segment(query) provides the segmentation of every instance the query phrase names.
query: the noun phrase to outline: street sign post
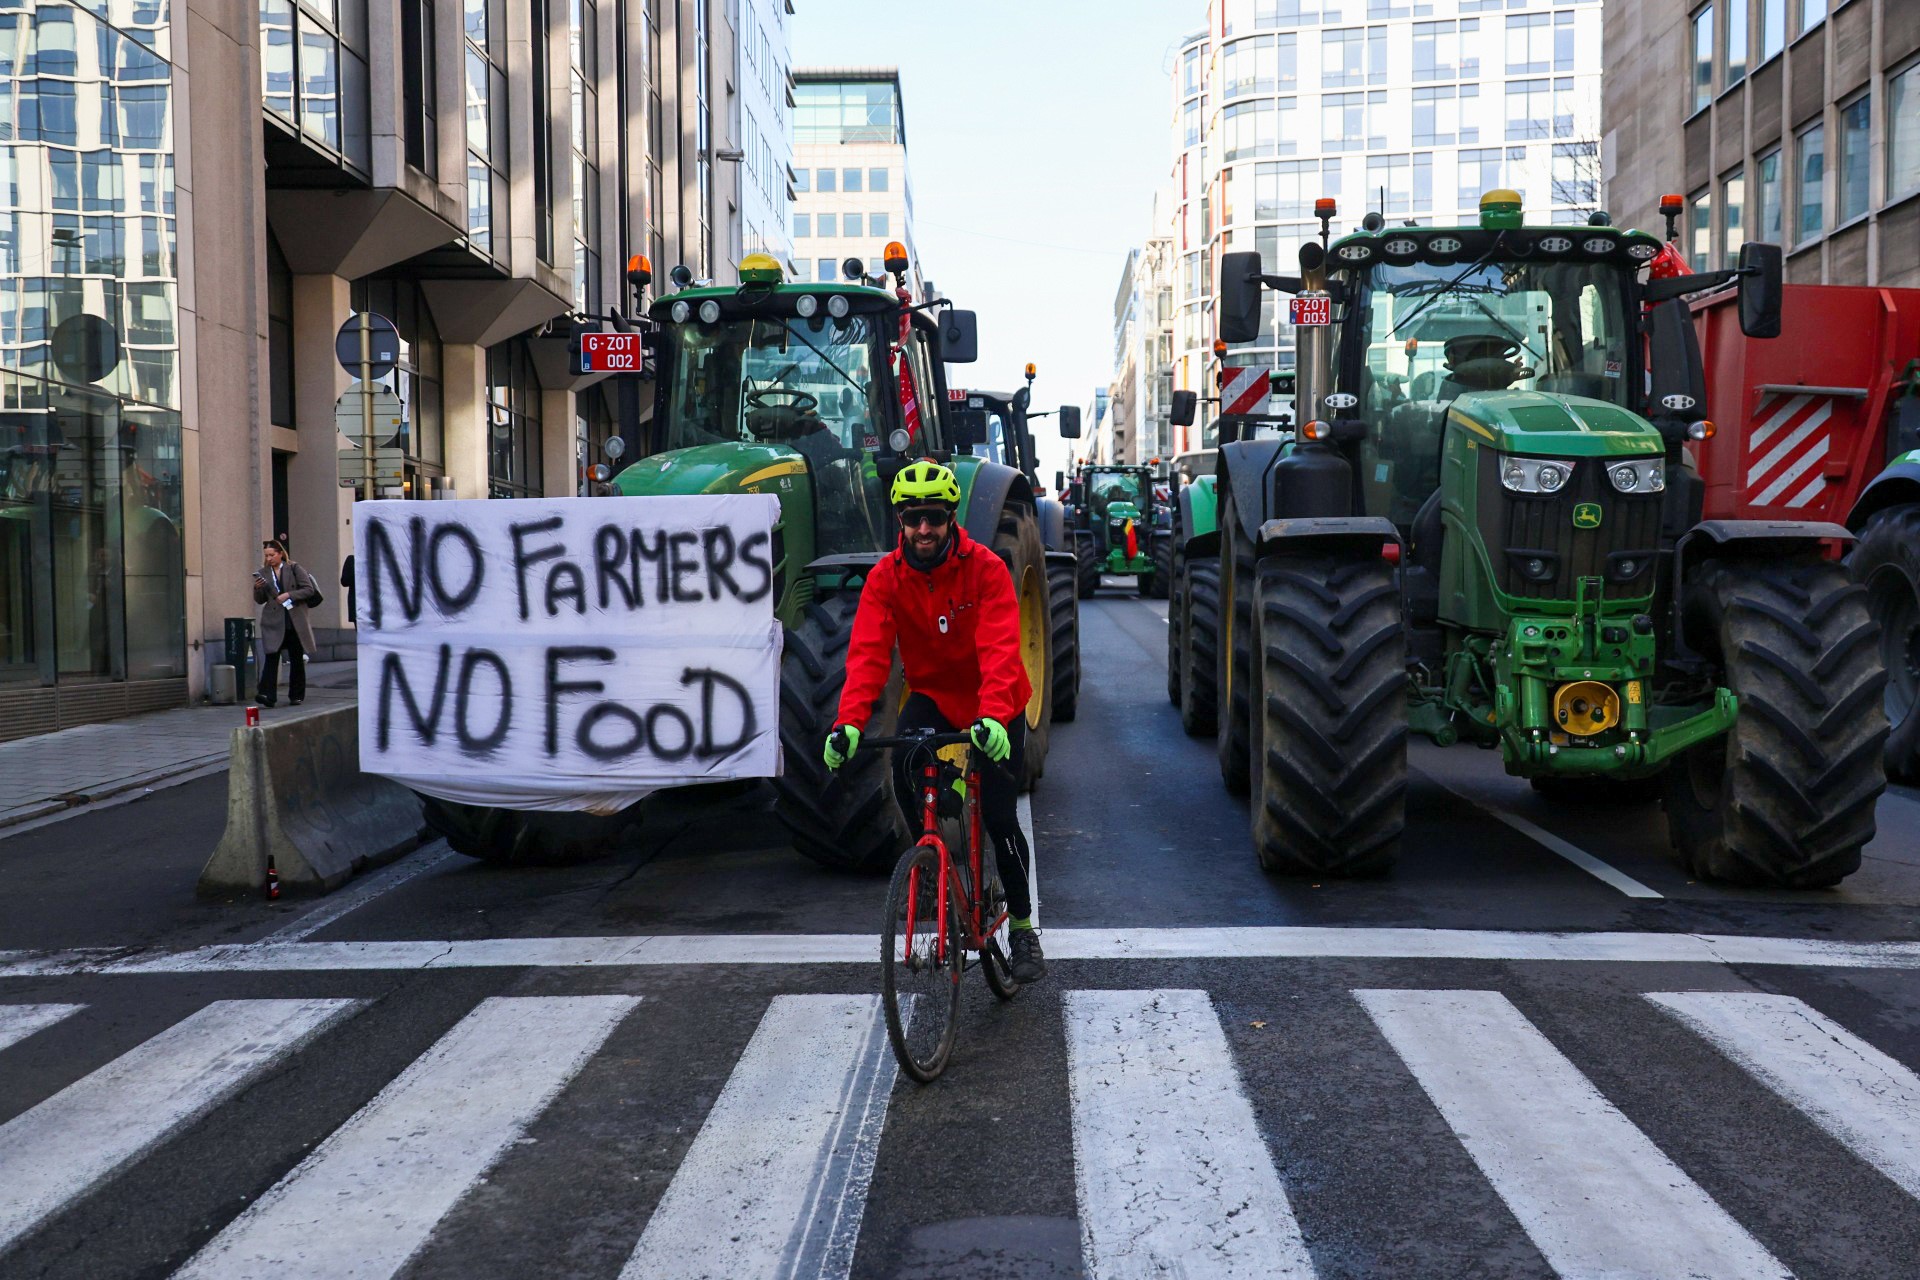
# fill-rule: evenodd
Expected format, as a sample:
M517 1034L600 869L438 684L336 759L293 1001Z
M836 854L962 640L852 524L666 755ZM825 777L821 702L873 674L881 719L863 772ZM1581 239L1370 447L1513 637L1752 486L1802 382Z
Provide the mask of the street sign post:
M405 409L395 390L377 384L394 372L401 355L401 341L394 323L376 313L366 312L351 315L336 334L336 356L343 369L358 380L336 403L336 424L345 440L340 452L340 484L360 490L358 497L372 499L404 483L405 440ZM357 464L357 472L348 469Z

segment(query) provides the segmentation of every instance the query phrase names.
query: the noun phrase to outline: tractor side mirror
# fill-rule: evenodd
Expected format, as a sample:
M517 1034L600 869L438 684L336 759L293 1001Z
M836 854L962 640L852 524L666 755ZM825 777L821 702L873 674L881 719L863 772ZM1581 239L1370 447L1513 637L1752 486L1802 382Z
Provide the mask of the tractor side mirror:
M971 311L948 309L939 314L938 329L940 344L940 359L946 363L972 363L978 360L978 341L977 314Z
M1258 251L1244 251L1224 254L1221 259L1217 314L1218 337L1229 344L1239 344L1256 340L1260 333L1262 260Z
M1079 439L1082 433L1080 408L1074 406L1061 406L1058 411L1059 429L1063 439Z
M1749 241L1742 246L1739 262L1741 273L1739 288L1740 327L1746 337L1759 339L1777 338L1781 334L1783 291L1782 268L1783 251L1779 245Z
M954 447L958 449L969 449L986 442L988 429L987 411L983 409L956 409L949 412L950 432Z
M1684 300L1674 299L1657 304L1651 311L1651 330L1649 338L1652 416L1680 423L1689 423L1705 418L1705 380L1701 352L1688 305Z
M1189 390L1177 390L1171 395L1170 416L1172 424L1182 426L1192 425L1195 420L1197 409L1197 393Z
M1056 492L1064 495L1067 487L1065 473L1063 470L1057 470L1055 476L1055 483L1054 488Z

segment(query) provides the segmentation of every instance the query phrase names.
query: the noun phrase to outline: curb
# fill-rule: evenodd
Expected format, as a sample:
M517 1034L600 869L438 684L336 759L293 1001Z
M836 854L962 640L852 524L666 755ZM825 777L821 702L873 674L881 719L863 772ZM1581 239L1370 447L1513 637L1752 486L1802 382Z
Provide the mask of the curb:
M228 753L224 751L182 759L165 767L115 779L81 790L26 803L0 812L0 834L12 827L57 814L69 814L101 801L135 790L174 780L187 781L182 775L199 772L226 760Z

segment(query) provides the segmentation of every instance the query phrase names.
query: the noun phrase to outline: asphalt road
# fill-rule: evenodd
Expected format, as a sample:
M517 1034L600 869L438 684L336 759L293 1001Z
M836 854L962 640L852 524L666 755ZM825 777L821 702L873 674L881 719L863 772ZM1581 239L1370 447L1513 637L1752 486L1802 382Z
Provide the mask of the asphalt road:
M1481 752L1417 749L1404 861L1384 880L1312 883L1263 876L1248 849L1246 808L1221 788L1210 743L1186 739L1164 696L1164 606L1109 591L1084 606L1081 716L1062 728L1030 810L1052 974L1005 1006L971 983L949 1073L932 1087L897 1080L875 1017L880 882L824 873L783 848L756 795L736 790L663 799L639 844L588 867L488 869L432 845L324 900L197 903L191 885L225 818L217 778L0 841L0 1277L319 1275L667 1277L1470 1276L1913 1277L1920 1232L1920 796L1890 794L1865 868L1837 891L1773 895L1691 882L1669 858L1657 806L1584 809L1546 804Z

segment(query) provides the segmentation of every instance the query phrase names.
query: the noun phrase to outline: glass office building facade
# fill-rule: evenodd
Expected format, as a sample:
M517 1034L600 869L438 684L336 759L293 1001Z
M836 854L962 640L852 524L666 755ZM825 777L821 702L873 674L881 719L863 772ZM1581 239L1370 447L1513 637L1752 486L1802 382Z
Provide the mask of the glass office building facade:
M150 681L145 706L184 701L185 650L182 464L174 180L174 120L169 18L166 0L97 0L84 4L0 0L0 333L0 737L18 736L10 725L103 718L141 707L129 684ZM75 686L94 688L61 704L52 692Z

